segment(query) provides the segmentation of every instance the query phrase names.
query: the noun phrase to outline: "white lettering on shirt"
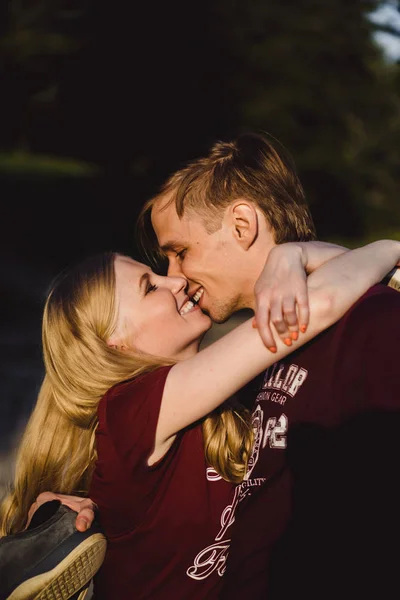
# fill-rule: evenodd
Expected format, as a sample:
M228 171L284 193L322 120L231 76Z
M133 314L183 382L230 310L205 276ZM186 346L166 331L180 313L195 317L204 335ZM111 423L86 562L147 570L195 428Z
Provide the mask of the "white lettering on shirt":
M229 553L230 539L222 539L226 534L228 529L234 522L237 505L247 496L252 487L259 486L264 483L265 478L259 478L249 481L245 480L236 487L232 503L225 508L221 516L221 528L215 539L215 543L200 551L195 558L192 566L188 568L186 572L189 577L198 580L204 579L216 571L219 576L223 575L226 568L225 564Z
M262 387L257 397L258 401L268 400L277 401L275 396L265 390L280 390L293 397L296 395L300 387L306 379L308 374L307 370L292 363L289 367L283 363L276 363L266 370L263 381ZM279 403L284 404L287 398L282 394L284 401Z
M266 371L261 389L257 396L257 403L252 416L252 422L254 434L254 443L246 474L242 482L236 486L232 502L222 512L220 522L221 527L215 538L213 543L199 552L186 572L188 576L196 580L203 580L215 572L220 576L224 575L231 540L226 536L230 527L234 522L237 506L246 496L251 494L253 488L263 485L267 479L260 477L251 479L251 474L258 461L260 449L267 447L273 449L282 450L287 448L288 417L283 413L278 417L269 417L264 426L264 411L260 403L268 401L284 406L289 396L294 397L307 377L308 371L294 364L288 366L282 363L276 363ZM209 482L219 481L222 477L212 468L208 467L206 471L206 477Z

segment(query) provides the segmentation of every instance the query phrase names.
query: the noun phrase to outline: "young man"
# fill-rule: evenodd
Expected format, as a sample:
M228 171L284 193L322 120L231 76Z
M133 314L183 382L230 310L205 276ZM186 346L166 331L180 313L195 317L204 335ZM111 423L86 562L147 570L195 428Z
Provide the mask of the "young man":
M380 284L374 287L335 325L273 367L250 386L242 400L252 408L256 442L246 478L238 488L225 525L232 540L224 578L223 598L282 599L298 597L348 599L393 595L397 574L397 552L391 549L400 534L397 483L399 452L399 410L397 340L400 336L400 295ZM278 333L289 345L308 324L304 279L296 273L281 296L280 308L269 314L271 298L276 298L275 281L284 281L303 260L303 253L309 251L302 242L316 238L314 228L301 185L290 161L265 138L252 134L239 137L235 142L216 144L206 158L195 161L171 177L156 198L147 203L138 222L146 249L153 239L156 252L167 257L169 275L184 274L190 281L190 294L200 298L199 305L218 323L244 307L256 310L258 327L267 346L274 352L274 340L267 324L270 315ZM267 292L258 293L259 279L268 253L275 245L291 241L299 241L291 259L275 272L263 274L262 284L271 283ZM332 245L322 246L315 260L315 267L346 249ZM226 554L213 552L205 567L223 569ZM86 501L79 517L92 517Z
M344 598L379 597L396 592L397 552L392 550L400 536L400 499L397 482L400 454L400 392L398 380L400 325L400 295L383 285L375 286L335 325L267 371L253 387L245 402L252 405L255 434L255 445L246 480L238 487L230 520L232 543L227 564L223 598ZM157 196L145 205L139 223L147 249L155 232L158 249L168 260L168 275L184 275L190 282L190 295L201 291L200 306L217 322L223 322L241 308L257 309L257 321L265 343L273 350L274 343L268 326L270 296L274 293L271 276L271 291L254 299L254 289L270 249L278 243L313 240L316 234L299 179L287 158L265 138L253 134L240 136L235 142L215 144L208 155L171 176ZM270 316L276 328L288 345L298 334L297 322L303 330L308 320L302 280L281 301L282 310ZM318 260L323 262L344 249L328 246ZM289 276L289 266L275 277ZM299 254L306 248L299 243Z

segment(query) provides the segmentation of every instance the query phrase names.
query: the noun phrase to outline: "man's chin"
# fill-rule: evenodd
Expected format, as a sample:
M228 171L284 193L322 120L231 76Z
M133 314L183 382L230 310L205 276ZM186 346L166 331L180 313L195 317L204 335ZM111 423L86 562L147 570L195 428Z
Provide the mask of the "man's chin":
M229 319L235 311L229 311L223 310L225 311L213 309L201 308L202 312L208 316L213 322L214 323L218 324L222 324L228 321Z

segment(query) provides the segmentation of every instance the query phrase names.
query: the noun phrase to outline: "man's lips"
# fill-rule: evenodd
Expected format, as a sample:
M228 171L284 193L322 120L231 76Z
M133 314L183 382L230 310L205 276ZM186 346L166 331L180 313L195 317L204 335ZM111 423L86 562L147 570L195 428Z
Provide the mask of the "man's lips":
M202 287L201 287L197 289L197 290L191 297L192 301L194 301L197 305L200 301L201 297L202 297L204 292L204 288Z
M186 295L185 295L184 299L180 306L178 308L178 312L180 312L187 303L191 301L191 300L190 296Z
M203 293L203 288L199 288L195 293L195 294L186 300L184 302L181 306L179 310L179 312L182 316L190 311L197 305L201 298Z

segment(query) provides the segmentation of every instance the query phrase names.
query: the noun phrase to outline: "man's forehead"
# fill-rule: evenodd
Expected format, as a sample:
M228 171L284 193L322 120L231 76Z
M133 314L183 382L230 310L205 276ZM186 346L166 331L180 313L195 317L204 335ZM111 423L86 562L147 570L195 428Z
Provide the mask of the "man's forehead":
M175 223L179 223L180 220L176 210L175 204L172 200L172 202L167 198L159 200L152 206L151 213L151 221L154 229L157 228L161 228L162 225L168 223L169 227Z
M194 217L190 219L184 215L181 217L177 214L174 201L166 205L165 203L155 204L152 209L151 216L151 221L153 229L157 237L160 247L164 250L182 243L189 243L193 230Z

